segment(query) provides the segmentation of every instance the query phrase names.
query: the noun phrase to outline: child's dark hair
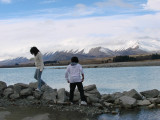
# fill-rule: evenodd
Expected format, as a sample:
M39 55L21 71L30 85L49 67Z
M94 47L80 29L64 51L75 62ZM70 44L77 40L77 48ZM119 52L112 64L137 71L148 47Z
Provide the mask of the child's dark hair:
M79 63L78 57L72 57L71 60L71 62L78 63Z
M30 53L35 55L33 56L36 56L39 51L37 47L33 47L30 49Z

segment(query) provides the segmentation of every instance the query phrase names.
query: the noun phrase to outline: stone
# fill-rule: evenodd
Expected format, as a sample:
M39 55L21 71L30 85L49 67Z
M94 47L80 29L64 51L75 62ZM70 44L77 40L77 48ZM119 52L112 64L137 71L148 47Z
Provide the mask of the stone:
M151 109L155 108L155 104L152 104L147 107Z
M134 98L138 100L142 100L142 96L134 89L131 90L127 92L124 92L124 95L127 96Z
M148 100L137 100L137 105L142 106L147 106L151 104L152 103Z
M160 104L157 104L157 107L160 107Z
M105 101L105 102L114 103L115 100L114 95L107 94L103 94L105 95L102 95L101 99Z
M124 94L120 92L116 92L110 95L113 96L114 100L115 99L122 97Z
M58 95L58 99L57 100L58 102L62 102L62 103L66 101L67 99L66 93L64 88L62 88L57 91Z
M147 100L148 100L152 103L156 103L156 100L159 98L147 98Z
M90 91L96 89L97 89L95 84L87 86L84 87L84 91Z
M93 103L92 105L96 107L103 107L102 104L98 103Z
M123 96L119 98L120 104L121 102L122 107L127 108L132 108L136 106L137 104L136 103L136 99L128 96Z
M154 98L158 96L159 95L159 91L156 89L152 89L154 90L149 90L141 92L140 92L144 97L149 98Z
M6 87L7 89L7 84L5 82L1 81L0 82L0 98L3 94L3 91Z
M74 92L74 94L73 101L76 102L80 100L80 93L78 92Z
M34 100L36 98L33 96L29 96L28 95L27 100Z
M118 114L118 112L114 111L110 112L115 115L116 114Z
M22 83L18 83L13 86L18 86L22 88L20 89L25 89L29 87L29 85L27 84Z
M47 85L43 85L41 88L41 91L44 92L54 92L58 90L56 89L54 89Z
M1 81L0 82L0 91L5 89L6 87L7 89L7 84L5 82Z
M156 104L160 104L160 98L157 98L155 101Z
M15 93L14 92L12 88L6 88L3 93L6 98L8 98L11 94Z
M57 96L57 91L51 92L45 91L43 94L42 99L47 101L50 102L48 101L53 101L55 104L57 102L57 98L56 100Z
M92 103L99 103L100 99L95 96L91 95L89 96L88 97L89 101Z
M40 99L42 95L43 94L39 91L35 91L34 90L33 95L36 99Z
M29 87L35 89L38 87L38 82L31 82L30 84L29 82Z
M24 89L20 91L20 96L28 96L32 94L33 90L34 89L28 88Z
M114 105L112 103L104 102L104 104L106 107L110 107Z
M19 99L20 97L19 93L16 93L16 92L10 95L10 97L11 99L16 100L14 99Z
M97 89L94 89L90 91L86 91L83 93L87 96L86 94L89 94L97 96L99 98L101 98L101 95Z
M22 89L22 87L18 85L14 85L13 87L14 91L15 92L19 94Z

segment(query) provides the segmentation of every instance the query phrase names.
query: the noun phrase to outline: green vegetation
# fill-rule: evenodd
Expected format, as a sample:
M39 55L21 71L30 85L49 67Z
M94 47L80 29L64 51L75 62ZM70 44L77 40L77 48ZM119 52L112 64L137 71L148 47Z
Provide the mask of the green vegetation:
M141 56L142 55L131 57L133 56L124 55L126 56L119 56L113 57L113 62L123 62L136 61L150 60L160 59L160 55L156 53L157 54L147 55L143 56L145 55Z

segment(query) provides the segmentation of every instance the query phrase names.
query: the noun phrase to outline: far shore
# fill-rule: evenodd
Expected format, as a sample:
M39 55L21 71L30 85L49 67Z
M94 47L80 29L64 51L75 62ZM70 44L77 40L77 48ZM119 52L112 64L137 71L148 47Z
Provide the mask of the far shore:
M117 67L131 67L146 66L160 66L160 60L150 60L146 61L142 61L126 62L117 62L111 63L95 64L82 64L83 68L102 68ZM0 66L0 68L9 68L24 67L34 67L34 65L16 65L14 66ZM64 67L68 65L66 64L58 64L54 65L51 66L57 66L55 69L64 69L67 67ZM63 66L61 67L57 67L59 66Z
M135 62L118 62L112 63L98 64L84 65L83 66L88 68L92 67L90 68L103 67L129 67L144 66L160 66L160 61L139 61Z
M133 67L148 66L160 66L160 61L139 61L135 62L118 62L112 63L98 64L92 64L82 65L84 69L85 68L103 68L118 67ZM65 66L63 67L56 67L52 69L64 69L67 67Z

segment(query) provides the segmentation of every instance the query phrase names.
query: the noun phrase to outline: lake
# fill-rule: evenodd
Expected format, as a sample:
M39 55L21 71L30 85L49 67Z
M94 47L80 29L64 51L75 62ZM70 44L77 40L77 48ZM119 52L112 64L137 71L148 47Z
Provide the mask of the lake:
M153 66L147 67L149 66L145 67L125 67L105 68L84 68L85 77L84 86L86 86L92 84L96 84L97 87L101 94L102 93L110 93L126 91L133 89L136 89L138 92L146 90L155 89L159 89L160 81L160 67L158 66ZM33 78L35 70L35 67L25 67L23 68L0 68L0 81L3 81L7 83L7 85L12 85L16 83L26 83L26 84L37 81ZM50 66L51 67L45 67L44 72L43 70L42 78L47 84L53 88L58 88L56 89L62 88L66 88L64 89L69 90L69 86L64 77L65 71L65 69L54 69L58 67L54 67Z

